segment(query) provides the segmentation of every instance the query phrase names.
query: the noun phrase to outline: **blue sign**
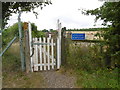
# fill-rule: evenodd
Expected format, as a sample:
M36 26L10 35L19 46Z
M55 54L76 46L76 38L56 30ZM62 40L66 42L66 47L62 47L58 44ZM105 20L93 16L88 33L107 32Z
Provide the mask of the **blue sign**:
M85 40L85 33L73 33L71 37L72 40Z

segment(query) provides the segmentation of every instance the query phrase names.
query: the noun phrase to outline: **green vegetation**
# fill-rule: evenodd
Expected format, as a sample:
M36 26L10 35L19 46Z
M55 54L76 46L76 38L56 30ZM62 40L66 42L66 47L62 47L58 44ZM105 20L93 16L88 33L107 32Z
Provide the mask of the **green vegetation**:
M37 38L41 37L45 37L45 32L43 31L38 31L37 26L33 23L31 23L32 31L32 37L37 37Z
M41 31L43 32L49 32L49 31L45 29L43 30Z
M89 28L85 29L67 29L64 31L101 31L109 29L107 28Z
M18 23L15 23L15 24L9 27L3 31L2 36L2 43L3 47L7 45L12 39L12 38L16 36L19 37ZM23 26L23 23L20 24Z
M96 22L98 19L103 20L103 24L101 25L107 26L106 30L100 30L105 31L101 34L98 35L104 38L104 42L98 44L88 45L86 47L87 42L83 45L79 45L71 43L72 42L67 42L65 55L66 55L65 63L63 66L68 69L73 69L76 74L77 78L77 85L78 87L89 88L120 88L119 86L120 78L119 80L120 74L119 75L120 69L120 29L120 17L119 19L120 13L120 6L119 8L120 2L106 2L99 8L97 8L93 10L83 10L82 13L86 15L95 15L96 17ZM96 29L90 29L90 32L91 31ZM108 23L111 23L109 26ZM84 29L85 32L86 29ZM87 30L88 32L89 30L89 29ZM79 31L77 30L76 30L74 31ZM67 46L68 45L70 46Z
M66 62L65 60L65 65L70 68L77 69L79 69L87 71L98 70L96 69L104 67L104 63L102 55L104 55L100 52L102 52L101 49L100 45L96 43L97 44L89 42L82 43L84 42L77 42L79 43L72 42L70 40L65 42L68 42L65 53L66 59L65 57Z
M118 68L117 68L113 70L109 70L105 69L107 70L102 70L100 69L96 71L91 72L93 73L83 71L81 70L76 70L77 78L77 83L76 83L78 87L82 85L83 88L117 88L115 89L119 88L118 79Z
M57 32L57 30L50 29L50 32Z
M19 36L18 23L13 24L15 25L8 27L10 28L5 29L3 33L2 38L3 43L2 44L4 49L6 46L11 40L14 36L17 36L17 39L7 51L3 54L2 59L3 79L3 87L6 88L40 88L45 87L44 81L40 73L39 72L37 73L30 73L22 72L21 69L20 52L19 47L20 47L19 44ZM45 35L44 32L40 31L37 30L37 26L33 23L32 24L32 34L33 38L34 36L36 37L40 37ZM24 33L23 27L22 29L22 33ZM23 21L22 23L22 28L23 26Z
M20 62L20 56L19 52L20 54L19 49L19 43L17 43L13 45L7 50L9 51L5 52L5 55L4 53L2 57L3 61L2 59L3 63L2 61L3 67L3 73L4 71L4 70L11 71L15 71L13 70L18 71L18 68L19 70L21 65ZM14 48L15 48L15 49L14 50ZM8 67L9 67L9 68L8 69Z
M40 37L45 37L45 33L41 31L35 31L37 32L32 31L32 36L35 37L39 38Z
M104 49L103 51L100 43L85 42L87 43L79 42L80 43L73 42L69 40L68 42L66 39L67 48L66 46L65 57L66 55L65 60L63 66L65 70L66 71L73 70L74 75L78 77L77 78L76 87L89 88L119 88L118 79L118 68L115 68L114 66L115 62L112 62L113 68L111 69L107 69L105 66L105 61L103 56L104 54Z
M120 27L120 17L119 19L120 11L120 6L119 8L120 2L105 2L102 6L93 10L86 10L82 11L83 14L88 15L95 15L96 17L96 22L98 19L103 20L103 25L108 27L109 29L104 32L101 36L103 36L104 40L107 41L107 42L103 44L103 46L107 46L106 51L104 54L105 56L103 57L107 59L105 59L106 63L106 67L111 68L111 63L112 61L116 61L117 59L117 63L115 65L118 67L120 67L120 60L119 62L120 54L120 30L119 31ZM111 25L108 25L108 23L111 23Z
M3 31L2 38L2 44L4 48L10 41L11 40L12 40L14 36L18 36L16 37L19 38L19 32L18 27L18 23L16 23L14 24ZM41 37L45 37L45 33L43 31L39 31L37 30L37 26L33 23L31 23L32 29L32 36L35 37L39 37L37 38ZM24 35L23 24L23 22L21 22L22 28L22 36L23 34ZM18 42L18 39L17 40ZM24 36L23 36L23 37L24 37Z
M94 10L87 10L81 11L86 15L95 15L96 17L96 21L99 19L104 20L103 25L107 26L109 28L99 28L79 29L69 29L65 31L105 31L101 34L99 34L99 36L104 38L104 42L99 42L95 43L91 42L84 42L86 43L80 42L72 42L66 39L64 43L65 43L65 48L64 52L65 58L63 62L63 67L67 70L68 68L68 70L72 69L77 77L77 81L76 83L77 87L90 88L120 88L118 83L119 78L119 74L120 60L120 20L119 15L120 17L120 2L105 2L101 7ZM31 75L30 77L25 74L20 72L20 64L19 49L17 46L13 46L4 54L3 59L3 86L8 88L10 84L11 87L32 87L33 83L29 80L33 77L33 81L37 82L41 80L40 75L37 79L38 74L29 74ZM6 45L7 42L11 40L14 35L18 36L18 29L17 24L15 24L3 32L3 45ZM48 30L38 31L37 28L33 22L32 27L32 33L33 37L44 37L47 32L48 34ZM12 5L14 3L11 3L13 9L17 10L16 11L20 11L16 9L20 6L16 3ZM6 16L8 12L8 15L4 19L8 20L9 14L11 10L6 9L4 10L8 10L6 14L4 13ZM20 79L22 83L23 82L21 86L16 86L19 85L19 84ZM112 25L107 25L108 22L112 23L110 24ZM29 8L28 11L32 9L33 8ZM26 3L21 7L28 4ZM29 6L32 4L31 3L27 5ZM49 31L54 32L52 29ZM6 3L9 5L10 7L10 3ZM13 83L11 85L11 82L15 82ZM42 86L42 82L40 82L41 84ZM16 8L15 7L15 6L16 4Z
M45 86L44 81L41 75L42 74L38 72L34 73L30 73L22 72L21 69L20 55L19 50L19 43L17 42L13 44L5 53L2 58L2 67L3 81L2 79L3 84L3 88L44 88Z
M44 2L2 2L2 17L3 21L2 19L3 25L3 29L5 26L6 24L7 26L7 20L9 20L9 18L12 14L13 13L18 13L20 11L24 12L28 12L32 11L35 15L37 19L37 17L38 13L33 9L40 7L41 9L47 5L53 4L50 2L52 1L46 1Z

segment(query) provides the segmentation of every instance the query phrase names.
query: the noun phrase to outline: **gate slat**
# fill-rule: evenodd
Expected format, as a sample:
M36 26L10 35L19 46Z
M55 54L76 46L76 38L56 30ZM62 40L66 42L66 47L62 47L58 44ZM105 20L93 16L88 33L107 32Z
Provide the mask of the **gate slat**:
M35 59L35 45L33 45L34 51L33 50L34 53L32 57L33 61L32 64L33 62L33 72L34 70ZM33 42L35 42L35 38L33 38Z
M50 52L49 54L50 50L50 47L49 49L50 45L49 44L47 45L48 49L47 47L48 51L47 49L48 53L47 57L48 55L48 70L50 70ZM47 38L47 43L51 43L50 42L50 38Z
M44 63L40 64L36 64L35 66L41 66L48 65L48 63L44 64ZM51 66L54 64L50 63ZM55 62L54 65L56 65Z
M52 69L54 69L54 48L53 50L54 46L53 43L53 39L52 37L51 42L52 43L51 47L52 59Z
M39 46L40 52L40 64L42 64L42 49L42 45ZM42 39L40 37L39 39L39 43L42 43ZM40 70L42 70L42 65L40 66Z
M46 70L46 45L43 46L44 51L43 55L44 53L44 62L45 66L44 64L44 70ZM44 44L46 42L46 38L44 36L43 41Z
M35 52L35 57L34 61L36 62L33 63L38 64L38 45L35 45L35 50L34 54ZM34 71L38 71L38 66L35 66L34 69ZM35 39L35 43L37 43L38 42L36 37Z

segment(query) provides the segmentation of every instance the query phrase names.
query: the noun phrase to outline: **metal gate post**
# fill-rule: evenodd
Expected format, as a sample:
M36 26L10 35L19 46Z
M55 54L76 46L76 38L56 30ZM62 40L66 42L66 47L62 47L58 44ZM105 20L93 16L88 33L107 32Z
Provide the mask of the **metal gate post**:
M2 53L2 2L0 2L0 53ZM0 56L0 89L2 89L2 56Z
M20 20L21 15L21 12L19 10L18 21L19 33L19 39L20 45L20 49L21 61L21 65L22 71L25 71L25 61L24 54L23 49L24 51L23 47L23 43L22 32L21 19Z

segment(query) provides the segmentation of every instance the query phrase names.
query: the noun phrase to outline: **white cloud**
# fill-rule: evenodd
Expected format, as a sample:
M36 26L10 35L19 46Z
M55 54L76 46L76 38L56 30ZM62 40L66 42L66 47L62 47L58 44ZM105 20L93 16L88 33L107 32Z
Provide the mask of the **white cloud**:
M77 10L81 8L88 9L94 9L100 7L103 3L104 2L100 2L97 0L52 0L53 5L48 5L41 10L42 9L38 8L35 10L39 13L38 18L37 20L35 16L35 14L34 16L31 12L29 13L23 13L21 17L22 21L29 21L36 24L38 27L38 29L52 29L50 28L56 29L56 25L57 19L60 19L61 23L62 21L62 26L69 28L82 28L95 27L93 26L94 24L94 18L96 17L92 16L86 16L81 14L81 11ZM15 15L10 18L13 18L9 22L10 25L15 22L14 17L18 17L17 16L17 15L15 16ZM101 23L100 21L98 24ZM17 23L17 18L16 21ZM99 24L98 26L100 26Z

